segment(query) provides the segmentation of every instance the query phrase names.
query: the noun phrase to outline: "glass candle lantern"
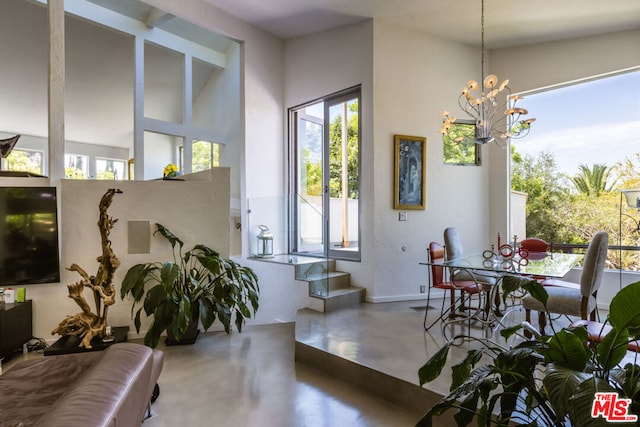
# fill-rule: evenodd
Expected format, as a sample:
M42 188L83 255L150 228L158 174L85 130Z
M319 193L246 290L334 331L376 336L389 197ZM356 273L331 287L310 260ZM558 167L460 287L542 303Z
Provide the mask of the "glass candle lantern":
M257 227L261 230L257 237L257 241L258 245L257 252L257 256L262 258L269 257L273 257L273 235L269 229L266 225L260 225Z
M625 189L621 190L622 194L625 196L627 204L630 208L636 209L640 211L640 189L636 188L637 189Z

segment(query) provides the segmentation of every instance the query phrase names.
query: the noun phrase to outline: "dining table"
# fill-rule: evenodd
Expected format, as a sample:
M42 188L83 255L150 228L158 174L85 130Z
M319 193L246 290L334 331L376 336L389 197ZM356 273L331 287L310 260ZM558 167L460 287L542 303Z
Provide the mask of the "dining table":
M462 256L454 259L434 261L423 261L418 264L429 266L433 265L443 267L448 271L454 273L450 281L455 284L455 272L463 270L469 272L471 277L482 277L483 273L492 275L496 279L494 284L488 284L477 280L477 283L487 290L483 317L476 319L486 324L492 325L496 323L502 324L502 319L507 316L500 311L500 290L503 279L507 276L516 276L522 278L529 278L533 280L545 278L562 278L573 268L580 264L585 255L581 254L554 252L523 252L517 253L510 257L503 257L498 253L494 253L490 251L485 251Z

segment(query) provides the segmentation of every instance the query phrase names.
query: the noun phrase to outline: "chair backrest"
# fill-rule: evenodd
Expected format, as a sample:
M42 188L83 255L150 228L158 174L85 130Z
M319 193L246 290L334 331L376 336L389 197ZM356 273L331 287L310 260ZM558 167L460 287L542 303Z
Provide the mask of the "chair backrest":
M444 260L444 249L441 245L436 242L431 242L428 248L429 258L431 262L438 262ZM429 267L431 268L432 286L438 285L444 282L444 267L432 265Z
M580 283L581 292L582 296L587 296L592 295L599 289L604 272L604 268L608 249L608 234L603 231L598 231L593 237L588 247L584 260L582 273Z
M539 253L548 251L549 244L545 241L541 239L537 238L527 238L520 242L522 248L523 248L530 252L537 252Z
M456 228L452 227L449 227L444 230L444 237L446 256L448 260L459 258L463 255L463 248L462 241L458 232Z

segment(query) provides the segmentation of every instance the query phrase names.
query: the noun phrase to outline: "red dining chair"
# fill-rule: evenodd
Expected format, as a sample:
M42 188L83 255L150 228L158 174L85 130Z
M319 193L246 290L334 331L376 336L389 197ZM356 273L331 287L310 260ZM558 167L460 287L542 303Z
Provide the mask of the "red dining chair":
M430 264L429 286L427 292L427 305L423 325L426 332L439 321L447 317L451 318L460 317L466 318L471 317L456 311L462 308L465 301L472 295L480 295L483 290L482 285L472 281L445 281L445 268L442 266ZM445 309L445 305L446 295L442 300L442 304L440 316L427 327L427 319L429 307L431 288L449 291L449 297L450 303L449 307ZM440 262L444 261L444 248L439 244L435 242L430 242L428 249L428 259L430 263ZM460 291L460 296L456 298L456 291Z
M528 259L535 260L543 259L544 257L548 256L549 247L549 243L541 239L537 238L526 238L520 242L520 247L528 252ZM545 276L533 276L532 279L542 282L548 278Z
M549 243L541 239L537 238L527 238L520 242L521 247L525 249L530 253L534 252L535 253L547 253L549 249Z

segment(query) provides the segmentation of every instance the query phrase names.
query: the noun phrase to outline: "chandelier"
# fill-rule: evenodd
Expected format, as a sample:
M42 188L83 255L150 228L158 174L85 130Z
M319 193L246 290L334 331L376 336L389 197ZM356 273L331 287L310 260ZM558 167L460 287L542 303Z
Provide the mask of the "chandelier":
M523 118L529 113L525 108L517 107L516 103L523 98L518 95L512 95L508 84L509 80L505 80L499 84L497 76L492 74L484 77L484 58L485 54L484 35L484 0L482 0L481 13L481 73L483 86L478 97L476 93L480 88L478 82L471 79L463 89L458 99L458 105L475 122L475 136L472 138L461 136L455 130L456 118L446 111L441 114L444 119L440 133L448 137L449 141L455 144L474 142L480 144L493 142L505 149L510 138L520 138L527 135L535 118Z

